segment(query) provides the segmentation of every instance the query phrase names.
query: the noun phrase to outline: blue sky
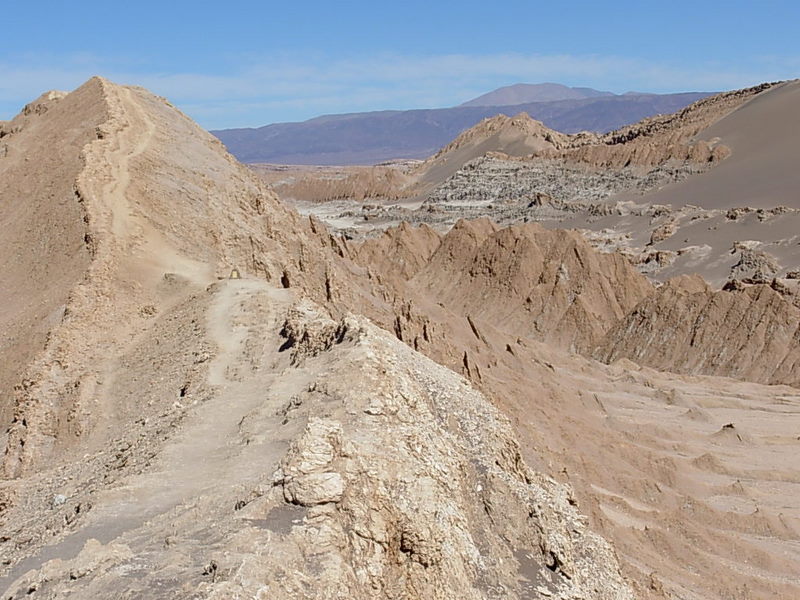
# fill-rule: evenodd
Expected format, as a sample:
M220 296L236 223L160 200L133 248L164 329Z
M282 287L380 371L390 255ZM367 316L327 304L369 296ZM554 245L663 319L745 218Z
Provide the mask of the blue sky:
M407 0L403 2L200 2L139 0L131 5L90 0L20 2L2 1L3 39L0 54L0 119L10 119L26 102L48 89L73 89L95 73L119 82L142 85L168 98L207 128L254 126L280 121L300 120L327 113L451 106L508 83L552 81L618 92L631 90L659 92L732 89L764 81L800 77L800 1L788 1L556 2L447 2Z

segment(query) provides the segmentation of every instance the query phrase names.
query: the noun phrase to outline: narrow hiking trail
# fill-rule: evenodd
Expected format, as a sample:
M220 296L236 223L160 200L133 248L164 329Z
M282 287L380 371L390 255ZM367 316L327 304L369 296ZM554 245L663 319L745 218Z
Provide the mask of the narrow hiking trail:
M155 132L155 126L134 100L130 88L122 88L117 96L110 94L119 112L124 115L128 122L122 133L118 137L119 145L115 148L109 149L105 159L111 171L111 178L103 187L101 197L112 214L112 232L117 240L123 241L128 240L134 233L131 206L127 196L131 177L131 164L133 160L144 153L149 146Z
M87 159L89 194L100 208L99 214L105 215L105 235L108 241L107 251L96 257L91 279L94 284L103 287L102 298L112 298L119 293L114 278L104 277L114 272L132 293L122 294L122 302L127 301L143 288L157 289L166 274L172 274L186 280L190 285L182 292L169 299L161 299L153 308L163 313L184 300L201 286L205 287L213 281L213 266L197 262L182 254L164 239L163 235L148 221L140 205L153 200L147 197L147 192L132 183L137 172L149 168L139 162L155 149L156 125L132 89L106 86L104 90L112 126L120 128L117 135L99 138L88 150ZM117 330L111 353L100 356L94 363L97 369L96 376L84 377L82 404L96 425L89 429L86 444L90 451L96 451L107 442L107 434L119 409L110 400L118 371L120 358L150 334L150 322L115 322L110 331Z
M31 569L38 569L51 559L69 560L78 555L89 540L94 539L103 544L117 543L129 545L135 553L169 535L169 521L177 514L189 512L206 502L227 501L232 511L236 494L275 470L294 432L293 428L281 429L279 409L286 404L286 397L272 389L272 383L288 364L288 356L279 352L282 340L279 331L293 298L290 291L274 288L262 280L222 280L211 291L205 318L205 333L218 351L208 365L207 383L214 392L209 399L189 405L185 418L145 471L120 480L119 485L97 494L91 501L93 508L85 516L81 529L17 565L0 583L0 591ZM208 540L196 540L198 553Z
M239 425L254 412L276 413L280 406L280 399L271 399L270 386L279 371L278 365L286 358L277 355L281 340L277 334L291 300L290 293L273 288L262 280L223 280L214 294L208 310L206 327L211 340L218 347L218 353L208 367L208 383L216 389L212 398L189 409L189 414L176 435L166 443L149 472L135 477L110 495L108 504L118 519L120 506L130 514L153 515L165 512L180 503L185 503L247 479L247 472L261 474L279 459L282 446L273 444L271 440L255 443L242 437Z
M206 285L212 281L213 266L193 260L176 249L146 217L146 206L139 206L139 200L134 192L146 196L140 199L145 202L157 202L157 198L147 198L148 190L132 190L131 182L133 169L148 170L147 164L137 165L137 161L152 150L157 133L157 127L131 88L118 88L109 94L110 100L126 123L120 138L120 145L106 156L108 166L112 173L111 180L103 187L102 196L112 214L111 231L127 258L135 258L139 262L129 261L130 267L140 271L142 264L149 266L150 276L160 277L164 271L174 272L199 285Z

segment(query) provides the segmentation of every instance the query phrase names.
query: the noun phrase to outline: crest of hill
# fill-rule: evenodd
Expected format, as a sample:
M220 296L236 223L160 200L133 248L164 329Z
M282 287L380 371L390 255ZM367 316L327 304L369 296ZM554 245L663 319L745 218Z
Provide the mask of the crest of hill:
M565 100L572 100L610 96L614 94L583 87L570 87L556 83L547 83L531 84L520 83L502 87L461 104L460 106L503 106L516 105L531 102L543 102Z
M416 171L419 182L424 188L428 188L445 180L470 161L491 152L497 152L515 156L538 155L547 152L556 152L566 148L570 144L571 136L550 129L523 112L511 117L502 114L484 120L461 134L449 144L419 166Z
M547 127L541 122L531 118L527 113L521 112L514 116L499 115L485 119L478 124L461 134L431 158L434 160L458 150L477 147L489 140L493 141L496 145L492 150L510 154L528 151L532 153L546 149L560 149L565 147L569 144L570 136L555 131Z
M95 77L69 95L34 102L3 131L1 213L4 232L0 244L4 277L11 283L0 290L0 315L9 343L2 346L0 413L7 419L13 414L4 466L8 475L23 471L82 432L94 430L100 417L87 406L102 364L124 348L124 342L151 319L153 314L239 267L281 286L303 286L309 297L325 300L335 270L326 257L345 253L340 242L312 222L285 208L257 177L227 153L221 143L164 100L142 89L119 86Z

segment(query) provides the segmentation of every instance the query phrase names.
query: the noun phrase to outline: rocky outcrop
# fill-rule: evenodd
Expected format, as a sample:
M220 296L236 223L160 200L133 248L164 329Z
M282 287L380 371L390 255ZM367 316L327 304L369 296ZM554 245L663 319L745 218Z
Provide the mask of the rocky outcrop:
M647 366L681 373L718 375L765 383L800 384L800 309L768 285L746 285L730 286L726 290L714 291L700 277L682 277L670 281L644 300L628 315L609 331L593 355L607 362L627 358Z
M482 318L515 335L524 335L574 351L584 351L596 344L609 329L651 291L651 285L620 254L601 254L594 251L579 233L560 230L551 231L534 224L509 227L498 231L486 220L468 223L460 222L448 233L426 267L412 280L412 284L455 313Z
M571 213L588 212L611 196L624 192L642 194L665 185L681 181L704 170L703 166L686 161L674 162L645 169L630 166L615 170L566 163L558 159L546 158L523 160L492 154L468 162L427 195L423 208L449 209L474 218L491 214L493 220L507 222L520 221L529 216L533 219L546 217L559 210ZM421 211L420 220L437 218L437 213L427 215ZM549 198L550 202L544 202L542 198Z
M441 235L425 224L415 228L404 221L400 226L386 230L381 236L367 240L358 246L354 254L355 260L378 273L380 277L406 280L410 279L415 275L426 265L441 242Z
M768 283L776 276L780 269L778 262L774 257L758 248L759 242L736 242L731 253L738 253L740 260L731 268L730 279L743 280L749 283Z
M298 506L296 525L265 542L254 539L238 548L244 560L227 581L211 586L209 598L253 597L261 590L284 597L417 598L527 598L531 597L621 599L634 597L620 575L612 550L586 528L570 489L526 467L506 420L467 381L424 358L363 319L350 317L319 332L323 339L311 336L299 343L308 359L296 368L312 374L317 362L325 361L327 372L348 372L348 378L322 376L311 380L296 418L309 418L303 434L290 448L271 478L272 489L247 508L249 514L276 515ZM299 313L295 313L286 329L296 330Z

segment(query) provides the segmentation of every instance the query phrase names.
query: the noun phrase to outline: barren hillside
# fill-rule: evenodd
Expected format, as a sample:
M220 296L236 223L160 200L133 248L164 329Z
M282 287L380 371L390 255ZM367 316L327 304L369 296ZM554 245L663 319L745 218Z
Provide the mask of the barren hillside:
M781 383L800 387L800 296L781 283L746 286L742 284L715 292L699 278L682 277L671 280L643 301L610 331L595 355L606 361L612 361L624 357L661 369L678 372L722 375L767 383Z
M106 119L105 106L99 101L90 86L73 94L47 93L27 106L16 119L0 126L0 224L3 234L0 238L0 269L3 274L3 301L0 305L0 330L3 336L0 350L0 420L7 425L11 415L13 386L21 380L25 366L44 347L48 329L60 321L71 289L82 279L91 259L90 240L86 239L85 210L73 186L83 166L82 148L95 137L94 130Z
M347 247L320 226L287 210L211 138L164 101L142 91L95 78L74 93L82 105L100 107L73 169L66 175L85 213L61 217L80 226L87 260L66 293L63 316L50 326L43 345L27 364L14 396L14 416L5 453L1 519L6 597L123 594L130 597L228 597L273 591L293 598L333 594L351 597L525 597L534 593L570 597L592 593L604 598L632 598L609 546L585 527L567 488L525 466L508 423L469 382L418 355L361 318L329 319L359 306L388 316L390 309L372 292L369 273L346 260ZM9 137L9 155L32 159L17 132ZM46 113L53 119L70 109L69 95ZM299 572L316 572L313 584ZM226 279L234 268L244 278Z
M620 254L599 254L578 234L530 225L502 229L488 220L461 223L445 236L427 227L402 226L361 245L332 234L318 219L298 216L182 113L148 92L97 79L25 116L22 128L1 138L8 148L0 169L37 210L21 216L19 248L46 246L51 225L74 231L72 248L22 252L14 285L0 289L4 317L23 339L25 319L38 325L27 355L0 363L13 415L0 479L0 547L3 597L234 598L238 597L457 598L768 598L797 596L800 528L796 430L800 420L800 392L794 388L709 376L715 364L698 360L682 375L651 370L624 359L608 366L586 356L621 338L626 322L638 313L662 333L683 320L684 302L673 302L675 319L661 319L662 295ZM762 382L764 358L750 353L730 362L730 374ZM52 272L65 275L45 304L26 304L30 292L50 286L51 272L38 270L41 255ZM793 318L786 297L766 295L779 326ZM36 170L36 152L46 152L58 169ZM674 355L694 350L676 333ZM2 215L14 215L14 198L3 196ZM752 331L773 331L770 321Z

